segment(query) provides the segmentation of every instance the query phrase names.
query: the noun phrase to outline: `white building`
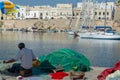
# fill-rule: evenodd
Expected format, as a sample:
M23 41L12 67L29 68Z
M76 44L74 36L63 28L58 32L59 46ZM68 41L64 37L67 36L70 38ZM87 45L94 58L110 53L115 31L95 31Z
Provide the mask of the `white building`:
M18 13L16 13L16 19L47 19L62 18L66 18L70 16L72 16L73 12L72 14L72 4L57 4L57 5L56 9L55 7L45 6L32 6L34 7L25 6L27 7L23 6L25 7L21 6Z
M73 14L73 9L72 4L57 4L57 14L58 18L64 18L65 19L71 17Z
M77 4L77 8L80 8L81 9L80 12L81 10L80 14L83 14L83 13L85 9L89 9L87 10L91 19L94 18L97 20L100 19L105 19L106 16L106 19L111 20L113 19L114 11L115 3L114 2L100 3L95 2L97 3L95 3L91 2L87 3L79 2ZM85 8L85 6L86 6L86 7ZM88 6L89 6L89 7L88 8ZM89 10L89 11L88 12L88 10ZM106 15L105 16L105 14L106 14ZM81 16L82 16L83 15L81 15Z
M96 5L95 10L96 8L95 13L95 19L105 19L106 18L108 20L112 20L114 15L115 3L113 2L109 2L105 3L96 3Z
M27 8L26 6L25 16L26 14L25 19L38 19L39 17L39 11L35 9L31 10L33 9L31 8L28 6Z
M115 4L114 2L107 2L107 4L105 3L99 3L95 2L97 3L89 2L86 3L82 2L78 2L77 5L77 7L73 9L73 5L71 4L57 4L56 7L46 6L35 6L31 7L27 6L20 6L20 8L18 13L16 13L16 19L52 19L61 18L65 19L69 18L74 15L74 17L77 16L79 16L80 13L80 18L81 18L85 17L82 15L86 14L90 19L94 19L98 20L105 19L106 16L106 19L111 20L113 19L114 12L114 8ZM88 12L84 12L85 9Z

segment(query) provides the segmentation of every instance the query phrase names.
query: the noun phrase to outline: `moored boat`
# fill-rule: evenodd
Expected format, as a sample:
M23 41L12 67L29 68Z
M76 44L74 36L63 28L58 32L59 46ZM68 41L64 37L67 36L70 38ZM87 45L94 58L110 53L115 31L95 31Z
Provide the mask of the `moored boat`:
M95 33L78 33L79 37L83 39L96 39L109 40L120 40L120 35L116 34L108 33L99 33L93 32Z

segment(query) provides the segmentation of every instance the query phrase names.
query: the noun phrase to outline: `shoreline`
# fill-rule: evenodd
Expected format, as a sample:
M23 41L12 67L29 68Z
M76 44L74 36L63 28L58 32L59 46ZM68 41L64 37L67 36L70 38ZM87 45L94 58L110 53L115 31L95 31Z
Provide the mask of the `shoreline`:
M73 19L71 23L71 27L70 24L70 20L68 19L55 19L51 20L53 19L49 20L43 20L35 19L32 19L28 20L5 20L1 21L1 23L0 27L4 29L4 28L9 29L13 29L11 28L16 29L23 29L21 28L27 29L27 28L35 26L36 27L41 30L48 30L46 29L55 30L66 30L70 29L73 30L80 29L78 25L76 28L75 24L76 26L76 19ZM119 24L118 23L114 23L114 21L113 20L109 20L109 22L108 20L106 26L112 26L113 28L114 29L118 31L119 32L120 31ZM105 22L102 20L96 20L96 26L100 26L105 25L103 23ZM81 23L77 24L80 25L80 24Z

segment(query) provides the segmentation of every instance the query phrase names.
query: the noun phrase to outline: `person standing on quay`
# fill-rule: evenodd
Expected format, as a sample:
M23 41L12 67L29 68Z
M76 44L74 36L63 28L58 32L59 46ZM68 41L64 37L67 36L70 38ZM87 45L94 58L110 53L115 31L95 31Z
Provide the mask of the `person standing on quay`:
M15 72L16 67L18 70L20 76L31 76L32 75L32 63L33 63L33 61L37 60L34 54L33 54L33 51L30 49L25 48L25 44L24 43L20 43L18 44L18 47L20 50L17 55L13 58L11 60L8 60L8 61L3 61L3 63L11 63L20 60L21 61L21 64L19 64L19 67L18 67L18 65L16 66L13 64L13 65L11 69L9 69L10 72ZM19 68L19 69L18 68Z

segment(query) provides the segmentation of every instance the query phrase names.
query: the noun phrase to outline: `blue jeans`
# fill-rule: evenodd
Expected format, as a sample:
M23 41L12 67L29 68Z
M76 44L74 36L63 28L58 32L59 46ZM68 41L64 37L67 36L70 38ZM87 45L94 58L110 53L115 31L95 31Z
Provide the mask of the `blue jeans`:
M15 63L15 65L14 63L10 69L8 69L9 72L18 74L19 76L20 71L24 71L24 75L25 77L33 75L32 74L32 68L30 69L26 69L20 66L20 63Z
M12 73L16 73L19 74L20 68L20 63L14 63L11 68L8 69L8 71Z

